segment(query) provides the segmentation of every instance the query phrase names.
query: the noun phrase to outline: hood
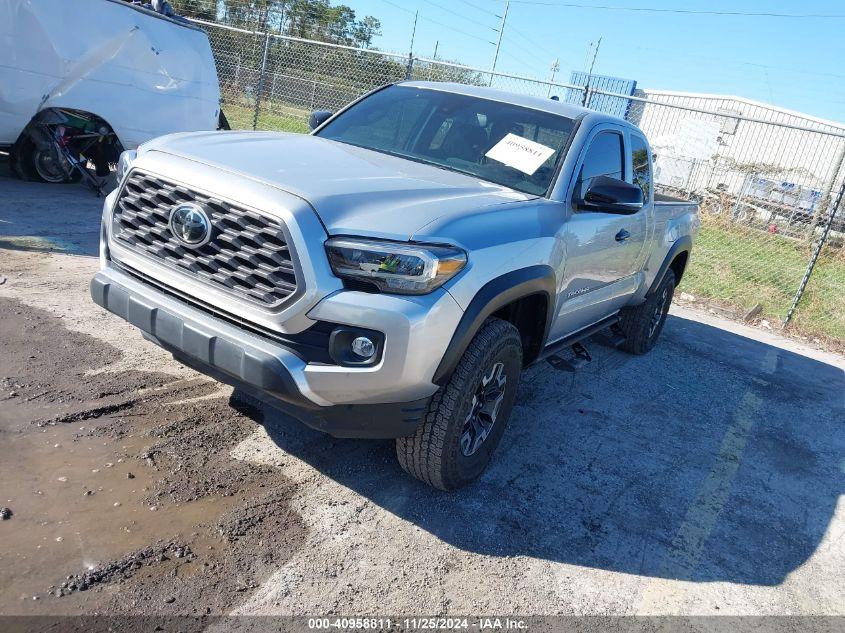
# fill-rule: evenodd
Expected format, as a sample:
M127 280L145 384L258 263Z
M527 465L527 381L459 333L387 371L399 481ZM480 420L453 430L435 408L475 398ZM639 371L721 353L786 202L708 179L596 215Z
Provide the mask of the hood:
M313 207L329 233L384 237L405 240L436 219L449 215L476 212L485 207L529 200L536 197L466 175L317 137L297 134L242 132L217 132L171 135L145 144L139 151L159 151L197 161L264 182L304 199Z

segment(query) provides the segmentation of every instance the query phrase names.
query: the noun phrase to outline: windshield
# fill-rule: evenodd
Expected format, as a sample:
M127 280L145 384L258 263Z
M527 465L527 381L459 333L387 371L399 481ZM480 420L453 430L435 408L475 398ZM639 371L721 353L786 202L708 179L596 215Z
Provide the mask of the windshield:
M559 157L574 126L573 120L559 115L490 100L435 90L401 86L392 86L375 93L353 106L318 132L318 136L398 156L467 174L534 195L544 195L551 183Z

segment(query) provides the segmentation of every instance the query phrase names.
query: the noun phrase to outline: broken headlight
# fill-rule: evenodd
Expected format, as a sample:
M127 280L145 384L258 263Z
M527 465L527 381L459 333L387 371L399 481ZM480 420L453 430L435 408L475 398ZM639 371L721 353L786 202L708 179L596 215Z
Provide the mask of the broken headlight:
M467 257L464 251L455 247L393 242L360 238L334 238L326 241L326 249L332 269L338 277L370 282L382 292L400 294L428 294L456 275L466 265Z

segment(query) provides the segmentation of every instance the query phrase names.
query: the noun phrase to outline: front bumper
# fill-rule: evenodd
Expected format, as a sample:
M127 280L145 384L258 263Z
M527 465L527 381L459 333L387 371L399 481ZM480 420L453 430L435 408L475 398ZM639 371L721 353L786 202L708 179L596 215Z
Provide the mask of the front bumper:
M235 385L287 412L315 428L339 437L391 438L412 434L421 421L429 400L437 388L430 380L460 317L460 310L449 294L410 298L352 292L335 293L316 305L309 314L313 319L346 325L373 328L385 333L385 348L381 361L374 367L353 368L307 362L299 354L277 342L249 331L166 293L108 264L90 283L93 301L141 329L150 340L172 353L180 361L227 384Z

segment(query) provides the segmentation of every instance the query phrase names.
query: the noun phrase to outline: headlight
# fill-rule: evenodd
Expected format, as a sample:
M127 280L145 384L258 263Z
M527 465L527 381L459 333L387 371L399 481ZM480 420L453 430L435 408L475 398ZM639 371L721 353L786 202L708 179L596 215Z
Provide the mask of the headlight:
M136 150L126 150L121 153L117 164L116 175L116 182L120 184L130 169L132 164L136 158L137 152Z
M400 294L426 294L439 287L455 275L466 265L467 257L464 251L455 247L409 244L359 238L333 238L326 242L327 253L334 272L338 277L368 281L384 292Z

